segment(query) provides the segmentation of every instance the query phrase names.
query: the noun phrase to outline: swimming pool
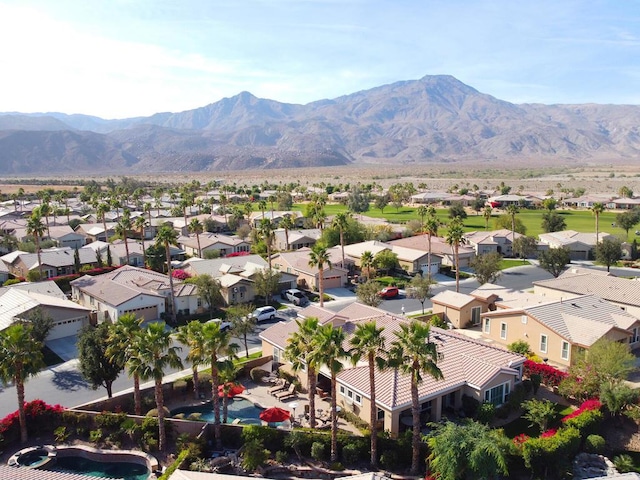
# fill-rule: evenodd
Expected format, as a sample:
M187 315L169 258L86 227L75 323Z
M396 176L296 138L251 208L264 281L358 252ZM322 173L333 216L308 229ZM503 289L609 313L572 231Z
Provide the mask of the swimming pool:
M261 424L259 416L263 409L257 406L249 400L244 398L234 398L228 400L228 408L227 423L233 423L252 424ZM196 413L200 414L200 420L213 423L214 421L213 403L209 401L200 405L185 407L180 407L171 411L171 417L180 414L184 414L185 419L189 419L189 415ZM219 408L222 421L222 403Z
M50 467L45 467L46 470L68 473L74 473L103 478L110 478L128 480L147 480L150 474L149 469L144 465L138 463L126 462L106 462L93 460L79 456L72 456L62 457L58 456L55 463Z

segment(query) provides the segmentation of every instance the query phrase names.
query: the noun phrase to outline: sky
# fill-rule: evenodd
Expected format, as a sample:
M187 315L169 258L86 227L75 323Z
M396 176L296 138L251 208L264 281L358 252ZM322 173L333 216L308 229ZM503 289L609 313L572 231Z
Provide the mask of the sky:
M427 75L450 75L481 92L514 103L585 103L640 104L640 0L207 0L0 0L0 111L79 113L107 118L123 118L189 110L247 91L259 97L299 104L336 97L398 81L419 79Z

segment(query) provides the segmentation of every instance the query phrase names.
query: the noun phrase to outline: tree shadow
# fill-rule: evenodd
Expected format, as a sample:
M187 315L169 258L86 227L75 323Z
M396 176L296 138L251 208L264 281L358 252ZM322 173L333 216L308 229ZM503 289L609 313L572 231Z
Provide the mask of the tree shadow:
M81 389L88 389L90 386L80 372L70 371L63 371L59 372L54 372L53 383L58 390L77 391Z

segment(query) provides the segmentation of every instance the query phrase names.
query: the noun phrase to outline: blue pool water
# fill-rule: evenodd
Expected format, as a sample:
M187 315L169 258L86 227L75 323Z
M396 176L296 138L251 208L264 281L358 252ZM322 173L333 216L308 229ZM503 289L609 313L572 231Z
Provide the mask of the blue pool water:
M90 460L82 457L72 456L67 457L58 457L53 465L48 470L60 472L81 474L94 477L113 478L128 480L147 480L150 474L148 468L141 464L130 462L102 462Z
M228 401L228 417L227 422L230 423L237 419L241 420L243 424L260 424L259 415L262 409L254 405L251 401L241 398L235 398ZM185 414L185 418L194 413L201 413L201 421L214 422L213 406L211 400L201 405L177 408L171 411L171 415L174 416L181 413ZM220 409L221 421L222 419L222 404L221 402Z

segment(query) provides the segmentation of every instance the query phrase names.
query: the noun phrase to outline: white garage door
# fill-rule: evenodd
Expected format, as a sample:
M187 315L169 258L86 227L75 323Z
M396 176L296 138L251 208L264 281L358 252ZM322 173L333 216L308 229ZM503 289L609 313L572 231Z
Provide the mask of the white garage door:
M85 325L86 319L84 318L76 318L78 319L64 320L55 322L53 327L51 331L47 337L47 341L61 338L69 336L76 335L81 328Z
M325 277L323 285L325 289L332 288L338 288L342 287L342 277L340 276L334 276L330 277Z
M155 306L147 307L143 307L136 309L128 310L124 313L134 313L137 318L141 318L146 321L151 320L155 320L159 318L157 305Z

